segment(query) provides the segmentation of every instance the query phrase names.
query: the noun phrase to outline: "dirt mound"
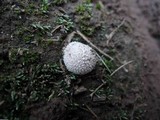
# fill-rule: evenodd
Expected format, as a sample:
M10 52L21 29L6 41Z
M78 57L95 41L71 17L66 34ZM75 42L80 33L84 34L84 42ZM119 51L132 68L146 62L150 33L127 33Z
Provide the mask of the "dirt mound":
M123 0L122 3L122 7L130 20L135 29L135 34L137 37L137 49L140 53L143 60L142 72L141 77L143 82L144 90L144 94L146 98L147 103L147 107L146 120L159 120L160 118L160 114L159 116L160 111L159 107L160 103L160 72L159 74L160 68L160 49L159 45L160 27L160 18L159 20L160 12L160 1L158 0L151 0L153 1L148 0L136 1L131 1Z

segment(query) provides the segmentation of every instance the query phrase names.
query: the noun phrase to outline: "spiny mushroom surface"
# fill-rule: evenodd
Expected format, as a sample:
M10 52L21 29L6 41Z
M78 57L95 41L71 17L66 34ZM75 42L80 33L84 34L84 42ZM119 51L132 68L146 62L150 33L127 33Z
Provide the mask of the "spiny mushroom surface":
M73 42L69 43L64 49L63 54L63 60L65 65L68 70L69 71L74 73L75 74L82 75L86 74L90 72L94 69L95 66L97 61L97 57L95 51L90 47L89 46L79 42Z

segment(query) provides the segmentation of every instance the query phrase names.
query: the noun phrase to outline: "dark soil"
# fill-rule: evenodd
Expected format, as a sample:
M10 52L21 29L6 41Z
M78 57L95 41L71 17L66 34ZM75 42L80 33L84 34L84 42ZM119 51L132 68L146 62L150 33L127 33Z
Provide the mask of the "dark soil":
M57 98L55 99L54 99L51 101L47 103L41 103L33 106L29 108L28 109L28 110L31 109L31 114L32 114L29 119L34 120L38 120L36 119L41 120L64 120L66 119L67 111L65 105L66 104L65 101L60 100L62 99Z
M15 1L9 0L4 1L0 0L0 81L0 119L19 119L42 120L115 120L159 120L160 118L160 62L160 0L120 0L102 1L104 8L100 10L96 9L97 0L92 1L94 7L91 19L85 21L81 21L81 14L74 12L77 5L82 4L82 0L75 0L62 4L54 4L49 7L47 13L41 11L41 1L32 1L28 0L24 1L16 0ZM69 33L79 29L100 49L114 57L114 62L106 59L106 63L112 72L126 61L134 61L119 71L113 77L109 77L109 73L99 61L95 70L88 74L83 76L77 76L63 70L59 62L62 56L62 49L64 44L64 40ZM64 26L70 27L68 31L63 27L51 34L51 31L57 26L56 19L62 14L68 15L73 22L73 26L67 22ZM114 36L108 47L106 41L105 34L108 34L116 28L120 23L125 18L125 23ZM91 100L90 93L105 81L106 83ZM30 26L36 23L50 26L50 28L43 28ZM84 42L77 34L73 39ZM66 82L67 75L71 81L70 87Z

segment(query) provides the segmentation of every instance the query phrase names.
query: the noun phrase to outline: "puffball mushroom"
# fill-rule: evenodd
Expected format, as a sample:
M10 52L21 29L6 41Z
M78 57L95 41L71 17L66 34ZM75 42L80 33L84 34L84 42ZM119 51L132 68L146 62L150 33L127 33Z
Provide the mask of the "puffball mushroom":
M73 74L83 75L88 73L92 71L94 68L98 60L95 52L92 48L87 45L84 44L79 42L73 42L69 43L64 49L63 54L63 60L65 65L68 70L69 71L75 73Z

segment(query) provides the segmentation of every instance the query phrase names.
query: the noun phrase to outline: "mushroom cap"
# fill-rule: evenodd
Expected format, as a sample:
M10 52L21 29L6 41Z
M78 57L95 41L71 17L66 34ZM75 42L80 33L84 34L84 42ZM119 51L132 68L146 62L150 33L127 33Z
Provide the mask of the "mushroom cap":
M65 65L68 70L69 71L75 73L73 74L83 75L88 73L92 71L94 68L97 62L97 57L95 51L90 47L89 46L79 42L72 42L68 44L64 49L63 54L64 52L63 56L63 60Z

